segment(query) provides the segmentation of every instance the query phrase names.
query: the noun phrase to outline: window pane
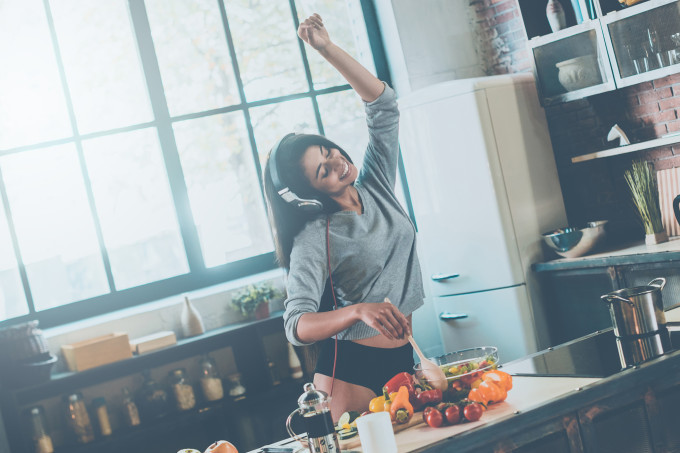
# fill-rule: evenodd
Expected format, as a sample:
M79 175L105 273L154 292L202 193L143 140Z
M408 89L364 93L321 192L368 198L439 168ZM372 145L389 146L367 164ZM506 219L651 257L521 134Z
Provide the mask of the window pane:
M5 0L0 3L0 60L3 68L0 72L0 148L11 148L69 136L71 132L71 127L51 42L44 8L40 0Z
M14 248L12 243L8 226L4 213L4 207L2 199L0 199L0 320L7 319L28 313L28 308L20 278Z
M314 13L318 13L322 18L332 40L345 50L370 71L374 74L376 73L360 2L360 0L297 0L296 4L299 22L301 22ZM344 78L315 51L306 45L307 53L315 89L320 89L345 84Z
M107 293L109 289L89 207L82 175L76 151L72 143L3 157L0 161L21 254L26 270L36 309L40 310Z
M226 9L231 33L233 37L247 100L251 101L288 94L302 92L308 90L294 23L288 2L267 0L236 0L227 2Z
M272 251L273 247L265 209L242 111L176 123L174 128L193 215L196 225L206 266L211 267Z
M89 2L78 0L60 0L50 2L69 87L80 133L84 133L136 124L153 120L148 96L135 41L126 0L116 0Z
M157 56L163 81L165 94L171 115L177 115L212 109L240 103L231 60L217 0L199 0L188 2L184 0L146 0L146 6Z
M319 134L310 99L301 99L282 103L271 104L251 109L250 113L262 169L271 148L281 137L290 132Z
M345 150L350 156L356 165L360 168L368 141L368 131L366 123L364 106L359 97L352 89L320 96L317 99L324 129L325 135Z
M182 274L188 272L188 266L159 144L154 128L84 141L83 146L89 175L106 247L108 252L116 289L123 289Z

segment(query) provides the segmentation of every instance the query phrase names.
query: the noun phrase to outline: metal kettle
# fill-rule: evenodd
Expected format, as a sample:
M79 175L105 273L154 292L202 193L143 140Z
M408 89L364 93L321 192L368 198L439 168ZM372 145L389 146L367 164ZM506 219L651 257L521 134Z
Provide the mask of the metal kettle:
M340 453L339 441L331 415L330 408L330 397L324 392L316 389L313 383L306 383L303 388L304 392L298 399L298 408L293 411L286 420L286 428L289 434L296 440L303 443L303 440L291 429L291 421L295 414L299 414L303 419L307 432L307 442L310 453Z

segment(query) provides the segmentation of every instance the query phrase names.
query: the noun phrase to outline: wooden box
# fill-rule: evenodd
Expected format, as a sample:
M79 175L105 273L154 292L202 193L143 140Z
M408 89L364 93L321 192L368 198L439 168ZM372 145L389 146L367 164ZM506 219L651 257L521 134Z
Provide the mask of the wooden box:
M142 354L160 349L177 343L176 336L173 331L162 331L139 338L130 341L130 346L133 354Z
M81 371L128 358L132 357L128 335L126 332L115 332L110 334L66 345L62 345L61 349L70 371Z

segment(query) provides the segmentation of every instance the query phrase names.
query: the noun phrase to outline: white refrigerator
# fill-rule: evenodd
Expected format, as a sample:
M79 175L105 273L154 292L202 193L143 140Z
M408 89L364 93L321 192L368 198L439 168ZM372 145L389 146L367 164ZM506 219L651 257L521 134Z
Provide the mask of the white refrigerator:
M566 216L544 111L539 104L533 77L528 73L444 82L421 89L399 98L401 114L400 139L404 163L418 231L419 252L426 288L426 303L441 334L443 352L449 352L479 346L498 346L501 363L549 346L540 293L530 268L532 263L544 260L541 233L566 225Z

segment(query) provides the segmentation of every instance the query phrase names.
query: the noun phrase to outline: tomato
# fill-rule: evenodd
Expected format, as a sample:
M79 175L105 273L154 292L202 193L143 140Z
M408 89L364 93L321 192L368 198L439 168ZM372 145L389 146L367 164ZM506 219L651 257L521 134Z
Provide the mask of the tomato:
M429 411L425 417L425 421L430 427L437 428L443 425L443 418L442 413L438 410L434 409Z
M430 412L433 410L435 410L435 408L431 406L427 406L423 411L423 419L426 423L427 422L427 418L426 418L429 412Z
M482 405L474 402L465 406L463 413L465 418L469 421L476 421L480 419L482 415L483 411Z
M454 406L447 407L444 413L447 422L452 425L457 424L460 420L460 408L456 405L452 405Z

